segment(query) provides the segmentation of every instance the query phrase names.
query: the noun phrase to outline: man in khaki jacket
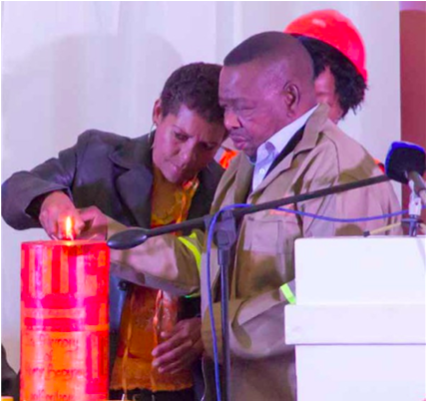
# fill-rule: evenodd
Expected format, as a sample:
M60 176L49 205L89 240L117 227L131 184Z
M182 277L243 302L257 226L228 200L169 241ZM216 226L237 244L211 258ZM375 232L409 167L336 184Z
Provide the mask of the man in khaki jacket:
M237 203L256 204L376 176L381 174L373 159L363 147L347 136L327 118L328 106L316 104L312 63L307 52L297 40L288 35L277 32L268 32L253 36L238 46L226 57L220 79L220 101L225 110L225 122L235 146L242 151L232 163L220 182L211 211L216 212L225 206ZM235 401L296 400L295 356L293 347L285 344L285 305L295 302L294 277L294 240L305 237L327 237L339 235L361 235L363 231L395 222L396 218L387 219L365 223L333 223L278 210L268 210L247 216L241 221L232 270L229 310L230 344L232 363L230 400ZM192 237L179 238L169 235L149 239L146 243L128 251L111 251L115 273L131 281L170 289L171 282L179 292L193 292L199 289L198 268L200 268L203 321L203 341L207 360L212 357L212 335L207 299L207 280L205 263L197 263L196 248L206 241L197 231ZM400 209L390 183L382 184L292 205L290 209L319 215L343 218L356 218L391 213ZM221 337L220 303L217 298L219 273L215 248L212 249L211 284L215 298L213 307L217 338ZM207 374L207 400L213 399L214 389L213 375ZM109 235L124 228L110 224ZM145 266L152 266L155 258L157 268L148 271Z

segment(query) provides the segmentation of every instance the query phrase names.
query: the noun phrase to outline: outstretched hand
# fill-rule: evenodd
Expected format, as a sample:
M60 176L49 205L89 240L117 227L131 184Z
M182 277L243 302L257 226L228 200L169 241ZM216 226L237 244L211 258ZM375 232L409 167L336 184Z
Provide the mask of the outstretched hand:
M79 235L85 224L78 211L69 197L64 192L59 191L57 192L53 192L46 197L43 202L40 209L39 219L40 223L48 235L53 239L69 239L66 232L66 218L71 217L73 224L72 235L73 239Z
M40 223L48 235L53 239L61 240L78 238L82 239L99 240L105 240L107 233L107 218L97 207L93 206L82 209L77 209L69 197L65 193L58 191L50 194L46 197L41 206L39 217ZM67 218L71 218L72 224L71 232L67 234L66 227L66 222Z

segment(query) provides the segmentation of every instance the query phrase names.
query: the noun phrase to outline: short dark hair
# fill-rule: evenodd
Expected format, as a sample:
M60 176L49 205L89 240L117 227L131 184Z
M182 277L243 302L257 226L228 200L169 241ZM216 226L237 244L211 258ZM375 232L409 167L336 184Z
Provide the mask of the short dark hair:
M344 117L351 108L355 113L364 99L367 84L362 76L358 71L355 66L342 52L322 41L301 35L294 34L293 36L297 37L309 52L313 60L315 77L316 79L328 66L335 79L335 87L341 109Z
M312 100L314 97L314 72L313 63L308 51L298 40L291 35L278 31L269 31L254 35L245 40L231 51L224 59L224 67L238 67L244 64L255 63L263 64L265 68L262 74L268 74L266 70L270 67L270 72L269 76L276 85L283 85L286 80L290 79L297 83L307 93L312 92Z
M236 47L224 58L224 66L235 66L261 59L281 59L285 55L290 58L296 55L300 57L303 55L306 59L310 67L312 62L306 50L291 35L278 31L271 31L267 32L264 32L251 36Z
M279 51L278 48L282 46L282 40L285 34L278 32L270 31L272 32L265 32L252 36L244 41L236 47L224 58L224 66L234 66L250 62L262 58L267 58L275 54Z
M171 113L177 114L182 104L196 112L208 122L212 122L223 123L224 111L219 105L218 93L219 89L219 77L221 69L220 65L199 62L186 65L181 67L173 72L167 80L161 93L162 116L166 116Z

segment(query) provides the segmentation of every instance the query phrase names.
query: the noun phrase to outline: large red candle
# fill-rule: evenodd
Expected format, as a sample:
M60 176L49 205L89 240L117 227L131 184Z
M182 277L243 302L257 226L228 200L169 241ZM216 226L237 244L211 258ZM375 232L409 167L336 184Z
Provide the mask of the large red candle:
M21 253L21 401L95 401L108 399L108 351L109 345L108 308L109 250L105 242L87 241L41 241L22 243Z

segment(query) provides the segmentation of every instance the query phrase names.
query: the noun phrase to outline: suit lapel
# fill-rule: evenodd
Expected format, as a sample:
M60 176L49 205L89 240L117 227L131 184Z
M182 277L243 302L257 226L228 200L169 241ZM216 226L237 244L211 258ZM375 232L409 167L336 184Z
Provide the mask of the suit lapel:
M147 174L150 173L142 168L134 167L120 176L117 180L117 188L123 202L128 208L139 226L148 228L150 226L151 204L150 204L152 185L152 175Z
M254 167L253 166L245 155L240 155L240 161L236 172L235 181L234 187L235 187L233 203L246 203L248 196L251 191L253 174Z
M139 226L148 228L150 226L151 206L150 201L153 182L151 154L151 145L148 136L144 136L139 138L129 140L124 146L115 151L110 155L110 159L125 171L117 177L116 186L123 204L127 207L135 222Z

